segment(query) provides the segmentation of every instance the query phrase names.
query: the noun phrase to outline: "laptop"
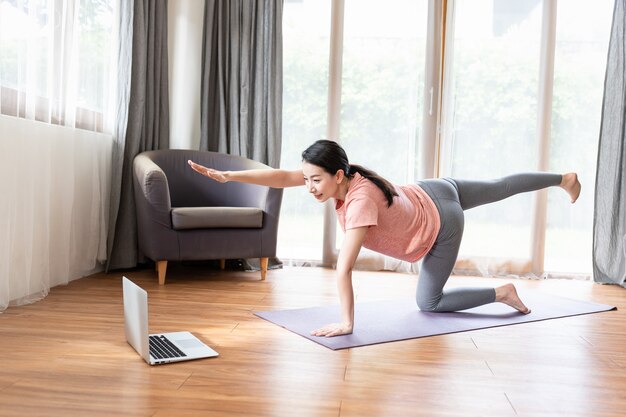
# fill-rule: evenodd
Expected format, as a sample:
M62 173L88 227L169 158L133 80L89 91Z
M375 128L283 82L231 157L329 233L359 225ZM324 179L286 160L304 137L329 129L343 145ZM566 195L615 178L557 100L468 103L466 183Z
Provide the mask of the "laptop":
M153 365L212 357L218 356L218 353L206 345L189 332L180 332L157 334L149 334L148 319L148 296L147 292L123 276L123 294L126 340L148 364Z

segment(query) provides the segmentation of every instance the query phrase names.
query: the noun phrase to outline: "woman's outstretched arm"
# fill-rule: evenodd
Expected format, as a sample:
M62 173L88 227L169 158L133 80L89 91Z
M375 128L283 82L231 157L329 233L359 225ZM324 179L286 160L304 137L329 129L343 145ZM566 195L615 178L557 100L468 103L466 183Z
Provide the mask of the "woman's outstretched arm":
M330 337L352 333L354 324L354 299L352 283L352 271L367 231L368 227L359 227L361 228L350 229L346 231L338 260L336 272L338 290L340 299L342 318L342 322L329 324L319 329L312 331L311 335Z
M283 188L301 186L305 184L302 170L263 169L258 169L238 171L220 171L202 166L189 160L188 163L192 169L201 174L221 183L232 181L248 183L276 188Z

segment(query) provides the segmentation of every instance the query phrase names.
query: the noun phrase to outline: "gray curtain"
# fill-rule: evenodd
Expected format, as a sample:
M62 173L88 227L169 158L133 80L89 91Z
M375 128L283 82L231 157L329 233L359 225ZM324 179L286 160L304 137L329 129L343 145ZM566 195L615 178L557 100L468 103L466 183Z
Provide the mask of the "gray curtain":
M280 161L282 126L282 0L206 0L204 26L201 102L201 134L200 149L243 156L277 168Z
M594 278L596 282L617 284L625 286L626 268L626 122L626 63L624 54L626 50L625 16L626 0L616 0L611 33L607 63L597 165L593 241L593 260Z
M168 60L167 53L167 0L134 0L134 2L121 2L123 8L128 9L125 16L122 12L122 19L126 18L132 21L132 55L120 53L121 58L132 56L132 63L120 62L119 67L123 69L130 69L130 87L127 110L127 123L124 130L123 124L118 130L123 133L117 137L113 150L110 217L109 221L107 270L132 267L136 266L140 256L137 247L136 219L132 183L132 163L135 156L143 151L169 148ZM121 124L124 118L119 116L123 109L117 114ZM117 108L124 108L123 103L119 103ZM132 17L128 16L132 10Z

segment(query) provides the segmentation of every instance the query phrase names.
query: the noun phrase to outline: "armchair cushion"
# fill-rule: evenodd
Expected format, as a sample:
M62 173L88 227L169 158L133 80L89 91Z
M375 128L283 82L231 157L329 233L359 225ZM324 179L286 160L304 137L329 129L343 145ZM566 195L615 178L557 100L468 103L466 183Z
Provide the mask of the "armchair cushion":
M263 228L263 210L255 207L179 207L177 208L172 208L172 225L175 230L215 228Z

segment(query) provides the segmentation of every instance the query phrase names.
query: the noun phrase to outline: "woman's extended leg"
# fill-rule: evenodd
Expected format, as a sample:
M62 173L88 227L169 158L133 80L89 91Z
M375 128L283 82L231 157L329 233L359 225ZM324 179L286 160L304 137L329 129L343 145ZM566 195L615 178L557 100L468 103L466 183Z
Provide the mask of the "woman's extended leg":
M565 190L570 196L572 202L575 202L580 193L580 184L575 173L570 173L562 175L547 173L523 173L504 177L499 179L482 181L451 179L456 186L459 196L461 207L465 210L482 205L502 200L517 194L527 192L534 191L553 186L559 186Z

